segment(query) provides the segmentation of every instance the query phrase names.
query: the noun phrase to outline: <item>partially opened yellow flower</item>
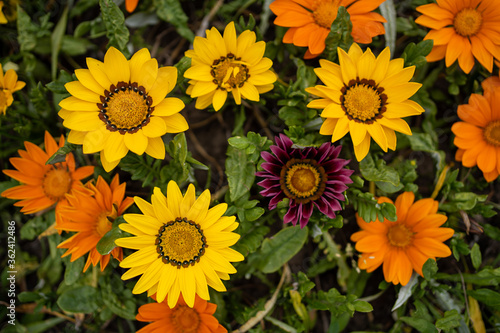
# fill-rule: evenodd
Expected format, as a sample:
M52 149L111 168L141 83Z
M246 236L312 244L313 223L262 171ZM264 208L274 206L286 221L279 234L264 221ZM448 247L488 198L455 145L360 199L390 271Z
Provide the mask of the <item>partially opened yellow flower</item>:
M185 77L190 79L190 85L186 92L193 98L197 98L195 106L198 109L205 109L212 103L214 108L217 112L225 103L228 93L231 93L235 101L239 106L242 98L258 102L261 94L271 90L277 77L270 69L273 63L269 58L263 57L265 49L265 41L256 42L256 34L248 30L243 31L241 35L237 38L234 22L231 22L226 26L223 37L215 27L206 31L207 38L196 36L193 45L193 50L186 51L185 56L191 58L191 67L184 73Z
M497 1L485 0L437 0L437 2L417 7L416 10L423 14L414 21L432 29L426 36L425 40L431 39L434 43L433 49L427 57L427 61L438 61L444 58L447 67L451 66L457 59L460 67L465 73L469 73L474 65L474 58L478 60L488 71L492 73L494 57L500 61L500 12L498 8L499 4Z
M7 70L4 75L3 70L1 63L0 65L0 110L5 116L7 108L13 103L13 93L21 89L25 86L25 82L21 81L18 81L18 77L16 72L12 69ZM2 15L0 10L0 19L1 21Z
M111 171L130 150L139 155L145 153L160 160L165 157L165 146L161 137L167 133L179 133L188 129L188 125L184 117L178 113L184 108L184 103L178 98L164 98L175 87L177 79L177 69L173 67L158 68L157 60L151 57L148 49L143 49L134 54L128 61L120 51L112 47L107 51L103 62L87 57L87 69L78 69L74 71L79 81L68 82L65 87L72 96L60 101L61 110L59 114L64 120L63 125L72 130L67 138L69 142L83 145L83 151L88 154L100 152L102 165L106 171Z
M226 289L221 280L227 280L236 270L230 262L242 261L244 257L238 252L228 247L235 244L241 236L233 232L238 226L234 216L223 216L228 206L224 203L209 209L210 193L207 189L196 199L194 186L190 184L184 196L175 182L169 181L166 198L159 188L154 188L151 204L138 197L133 198L143 214L124 214L127 223L120 224L121 229L134 235L134 237L117 239L115 243L119 246L139 250L123 260L119 266L130 269L121 277L126 280L142 274L133 290L134 295L147 291L149 296L155 294L159 303L168 297L168 305L171 309L176 305L181 294L187 305L193 308L196 294L205 300L209 300L208 285L218 291L225 291Z
M451 255L450 248L442 243L454 235L454 229L439 227L447 221L447 217L441 214L437 214L438 202L432 199L422 199L414 202L416 196L411 192L405 192L397 197L395 204L397 216L397 220L393 222L385 219L381 221L367 222L356 214L357 223L362 230L355 233L351 236L351 240L356 242L355 249L361 252L358 262L359 268L372 272L382 264L385 281L397 284L406 285L409 281L414 270L423 277L422 269L424 264L429 258L444 257ZM393 203L388 197L379 197L378 203L388 202Z
M311 108L324 109L321 115L325 120L319 132L324 135L332 135L331 141L335 142L343 137L349 132L352 139L357 160L361 161L368 153L370 147L371 137L384 151L396 149L396 131L411 135L411 131L408 125L402 118L423 113L424 109L417 103L408 99L421 87L420 83L408 82L413 76L415 66L404 68L404 60L400 58L390 60L390 48L385 48L376 58L369 48L364 52L355 42L350 48L348 53L338 48L340 66L327 60L320 59L320 68L316 68L315 72L326 86L320 85L306 89L306 91L321 98L310 102L307 106Z

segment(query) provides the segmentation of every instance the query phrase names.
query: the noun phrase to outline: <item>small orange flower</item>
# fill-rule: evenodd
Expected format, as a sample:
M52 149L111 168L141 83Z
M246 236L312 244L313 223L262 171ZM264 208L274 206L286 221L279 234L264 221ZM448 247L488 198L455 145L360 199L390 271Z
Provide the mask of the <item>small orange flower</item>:
M135 317L138 321L147 322L153 322L136 332L140 333L158 332L161 331L167 333L226 333L227 331L217 320L213 315L216 311L217 305L206 301L196 296L193 309L187 306L182 296L180 296L177 305L171 309L168 307L166 299L160 303L151 303L141 306L138 310L139 314Z
M136 9L139 0L126 0L125 3L126 8L127 12L131 13Z
M96 246L101 239L112 227L112 222L116 217L121 215L134 202L131 197L124 197L126 187L125 183L119 184L119 178L117 174L113 179L109 186L100 175L95 186L91 181L84 186L94 194L89 195L88 191L81 189L75 189L71 194L67 195L68 202L64 205L62 205L60 210L61 220L56 226L57 230L77 233L57 246L60 248L69 249L61 256L64 257L71 254L71 262L76 260L88 252L89 254L83 272L87 270L91 263L94 267L100 262L102 272L110 261L110 254L119 261L123 260L123 253L120 247L114 248L111 253L106 255L102 255L97 251Z
M3 170L4 174L17 180L23 184L10 188L1 193L1 196L11 199L22 200L15 203L14 206L22 207L21 212L25 214L32 214L48 208L56 204L56 221L58 218L58 211L59 205L67 202L65 195L82 184L80 180L92 175L94 170L94 166L86 166L76 169L73 154L69 153L66 157L66 162L46 165L47 160L61 147L64 145L64 136L61 137L58 145L49 133L45 131L45 151L34 144L30 142L23 142L27 151L21 150L18 151L21 157L10 158L10 162L18 170Z
M429 258L444 257L451 255L451 251L443 242L453 236L454 230L450 228L439 228L448 219L445 215L437 214L438 202L432 199L422 199L414 202L415 198L413 192L405 192L397 197L395 204L397 215L397 220L393 222L387 220L368 223L356 214L357 223L362 230L355 233L351 236L351 241L356 242L355 248L362 253L359 258L358 264L360 268L371 272L383 264L383 272L386 281L396 284L406 285L409 281L414 270L422 276L422 267ZM394 202L386 197L379 197L378 202Z

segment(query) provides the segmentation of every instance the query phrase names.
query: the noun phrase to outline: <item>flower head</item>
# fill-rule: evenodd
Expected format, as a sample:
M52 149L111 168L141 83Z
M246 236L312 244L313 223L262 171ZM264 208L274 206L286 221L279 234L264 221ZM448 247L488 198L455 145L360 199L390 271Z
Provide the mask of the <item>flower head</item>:
M259 193L264 196L272 198L269 204L269 209L275 209L278 203L285 198L289 198L289 208L284 217L284 223L292 222L294 226L299 222L301 229L307 224L315 206L324 214L332 219L336 217L335 212L341 210L340 202L345 200L343 193L347 188L347 184L352 183L350 177L354 171L343 168L348 164L349 160L340 159L338 156L341 150L341 146L336 147L330 143L325 143L319 148L310 147L302 149L292 147L294 143L286 136L281 134L275 138L276 145L271 146L272 154L268 152L262 152L262 157L267 162L261 163L264 171L260 171L255 174L266 179L257 184L265 189Z
M134 54L128 62L124 55L112 46L106 53L103 62L87 57L87 69L78 69L74 71L79 81L68 82L65 87L72 96L62 100L59 104L62 108L59 114L64 120L63 125L72 130L67 138L70 143L82 144L84 153L93 153L100 152L101 161L106 172L112 170L130 150L139 155L145 153L160 160L165 157L165 147L161 137L166 133L176 133L185 131L188 127L186 120L179 113L185 105L179 98L164 98L175 86L177 78L177 69L173 67L158 68L157 60L151 57L147 49L143 49Z
M141 306L138 310L137 320L143 322L153 322L136 332L140 333L151 333L156 332L160 328L165 332L188 333L226 333L227 331L218 321L213 315L218 305L210 303L196 295L193 307L188 307L182 296L180 296L177 304L171 309L165 301L158 303L149 303Z
M81 186L81 180L93 174L94 166L86 166L76 169L75 162L72 152L66 155L66 161L54 164L46 164L47 160L61 147L64 145L64 136L61 137L58 145L49 133L45 131L45 151L34 144L30 142L23 142L27 151L21 150L18 151L21 157L10 158L10 162L18 170L3 170L4 174L17 180L23 184L10 188L1 193L1 196L11 199L21 200L14 204L14 206L23 207L21 210L24 214L32 214L56 205L56 220L59 219L59 206L67 202L66 195L76 188Z
M438 2L417 7L416 10L423 14L414 21L419 24L431 28L431 30L424 39L431 39L434 43L433 49L427 57L427 61L438 61L444 58L447 67L451 66L457 59L460 67L465 73L469 73L474 65L474 59L478 60L488 71L492 73L494 57L500 61L500 11L498 11L498 2L486 0L456 0L452 1L436 0Z
M121 229L135 235L135 237L121 238L115 242L118 246L139 250L123 260L119 266L130 269L121 277L125 280L143 274L133 289L134 295L148 291L148 295L156 294L158 302L162 302L168 296L168 306L173 309L181 294L189 307L193 307L196 293L204 300L209 300L208 285L218 291L226 290L220 279L226 280L236 271L230 262L242 261L245 257L228 246L234 245L241 236L232 232L238 225L234 216L222 216L227 208L227 204L220 204L208 210L211 194L207 189L196 199L194 186L190 184L184 196L175 182L171 181L168 185L166 198L159 188L155 188L151 204L138 197L133 198L143 214L124 214L127 223L120 224Z
M462 121L453 124L451 129L455 135L454 143L458 148L456 155L456 160L461 161L463 165L470 168L477 165L482 172L487 181L491 182L498 178L500 171L500 87L493 86L484 90L484 96L477 94L471 94L468 104L458 105L458 116ZM491 80L487 82L496 83Z
M191 79L187 92L193 98L197 98L195 108L200 109L206 109L211 103L217 112L225 103L228 93L231 93L235 101L239 106L242 98L258 102L261 94L271 90L276 79L276 75L270 70L272 62L269 58L263 57L265 49L265 41L256 42L256 34L250 30L243 31L238 38L233 21L226 26L223 37L215 27L206 31L207 38L196 36L191 50L186 51L185 56L191 58L191 67L185 72L184 77Z
M85 272L91 264L95 267L100 261L101 271L105 269L110 259L110 255L121 261L123 257L122 249L118 247L114 248L110 254L102 255L97 251L96 246L103 236L111 229L113 220L122 214L133 203L133 199L129 197L124 197L126 187L125 183L120 184L118 174L113 179L110 185L99 175L96 185L89 181L86 185L87 190L77 188L72 193L67 195L67 203L61 205L60 212L61 220L56 224L56 228L60 231L77 232L76 234L59 244L58 248L68 249L61 257L71 255L71 263L84 255L88 252L89 256L83 270Z
M340 66L327 60L320 59L321 68L315 68L315 73L327 86L319 85L306 89L306 91L321 98L310 102L307 107L322 109L321 117L326 118L320 130L322 135L332 135L332 142L339 140L349 132L353 143L356 157L359 162L369 153L371 137L384 151L396 149L396 131L411 135L411 131L407 123L401 118L422 113L424 109L417 103L408 99L420 88L421 84L408 81L412 78L415 68L414 66L403 68L405 62L401 58L390 60L390 53L389 48L385 48L376 59L369 48L364 53L355 42L346 54L342 49L338 48Z
M25 86L25 82L21 81L18 81L18 77L16 72L12 69L7 70L4 75L3 70L1 63L0 65L0 110L5 116L7 108L13 103L13 93L21 89ZM0 23L2 17L1 10L0 12Z
M283 37L283 43L292 43L297 46L304 47L308 47L305 58L314 58L321 54L325 48L325 41L331 29L331 25L337 16L338 9L342 6L345 7L350 16L352 24L352 36L355 42L360 43L367 44L371 43L373 37L386 33L382 22L387 22L379 13L371 12L386 0L306 0L302 1L296 0L276 0L271 3L270 8L277 17L274 22L276 25L290 28Z
M443 242L453 236L454 230L450 228L439 228L448 220L445 215L437 214L438 202L432 199L422 199L414 202L415 198L413 192L403 192L395 201L397 220L393 222L387 220L368 223L356 214L357 223L362 230L355 233L351 236L351 241L356 242L355 248L361 253L358 262L359 268L364 269L371 272L383 264L383 272L386 281L396 284L406 285L409 281L414 270L423 277L422 267L429 258L444 257L451 255L451 251ZM387 202L394 203L389 198L379 197L378 203Z

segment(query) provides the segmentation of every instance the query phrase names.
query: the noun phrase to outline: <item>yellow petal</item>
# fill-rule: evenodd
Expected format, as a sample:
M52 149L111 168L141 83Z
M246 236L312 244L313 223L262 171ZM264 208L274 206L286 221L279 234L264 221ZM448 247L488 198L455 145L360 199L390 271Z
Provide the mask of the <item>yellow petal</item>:
M110 47L106 53L104 57L104 70L106 74L110 81L116 85L119 82L124 82L128 83L130 80L130 68L127 60L123 54L120 51L113 47Z
M104 149L105 144L109 136L110 131L106 130L104 123L98 130L88 132L85 136L83 140L83 152L86 154L90 154L98 152Z
M217 111L221 109L225 102L227 98L227 92L226 90L216 89L213 98L213 106L215 111Z
M155 116L164 116L162 117L170 116L177 113L181 111L185 106L184 102L178 98L173 97L169 97L162 100L159 104L155 106L155 108L152 114Z
M259 101L260 97L258 90L256 89L254 85L247 82L241 87L240 86L240 90L243 97L249 100L255 101Z
M88 89L99 95L104 95L104 90L109 89L109 86L105 87L102 87L94 78L91 73L90 70L86 69L75 69L75 74L80 83Z
M177 80L177 68L170 66L166 67L158 68L158 74L155 82L148 94L153 100L151 106L155 106L162 102L168 93L175 87Z
M73 96L71 96L62 100L59 104L60 107L67 110L73 111L96 112L94 115L97 119L98 118L97 113L99 110L96 103L83 100Z
M130 150L138 155L142 155L145 151L148 145L148 138L144 135L143 130L139 130L138 132L131 134L127 132L124 136L123 139L126 147Z
M147 61L151 59L151 56L149 50L145 48L142 49L135 53L129 61L130 73L130 82L139 82L140 78L142 77L142 73L141 71L143 64Z
M180 217L180 204L182 200L183 199L182 194L176 182L172 181L170 181L167 186L167 206L170 210L176 217Z
M146 153L154 158L159 159L164 159L165 157L165 146L163 141L161 137L156 137L154 138L148 138L148 145L145 151L145 153Z
M92 58L87 58L87 65L92 76L104 89L109 90L112 83L104 71L104 63ZM113 83L116 85L117 82Z
M152 116L151 118L150 116L150 121L147 125L142 127L142 131L145 136L149 138L151 138L160 137L166 133L167 133L167 127L162 117L160 117Z
M70 129L73 129L81 131L92 131L96 130L101 127L103 123L98 117L96 112L73 112L70 114L68 114L63 123L64 126Z
M185 118L179 113L177 113L167 117L163 117L167 127L167 132L170 133L178 133L186 131L189 127L187 122Z
M236 32L234 24L234 22L230 22L226 27L223 34L223 38L225 42L226 47L226 51L229 53L236 54L237 52L237 39Z
M110 133L104 147L104 155L107 161L111 162L118 161L122 158L127 154L128 150L124 142L123 136L117 131Z
M210 198L211 198L209 190L205 190L196 200L193 204L189 210L186 215L187 219L190 220L195 221L195 222L204 220L207 214L210 203Z
M361 161L368 153L370 148L370 136L367 132L367 134L364 139L359 146L354 146L355 155L357 160L357 161Z
M143 86L148 93L150 93L149 92L153 86L157 78L158 74L158 64L157 60L153 58L145 62L142 66L140 72L139 78L137 82L139 86Z
M354 121L350 121L349 124L349 130L352 140L354 146L361 144L361 143L365 138L367 131L367 127L368 125Z

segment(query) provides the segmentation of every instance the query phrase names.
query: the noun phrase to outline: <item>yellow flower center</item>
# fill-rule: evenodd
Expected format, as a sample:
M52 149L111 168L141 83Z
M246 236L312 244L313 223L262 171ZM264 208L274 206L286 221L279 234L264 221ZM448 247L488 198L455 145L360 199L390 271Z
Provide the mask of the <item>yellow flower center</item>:
M42 186L46 196L52 200L58 201L65 198L65 194L68 193L71 188L72 182L71 173L67 169L63 168L58 168L54 167L47 172L43 177Z
M403 247L403 248L410 244L411 244L413 237L413 232L404 225L402 224L397 224L389 228L387 235L389 242L392 246L399 247Z
M113 204L112 211L110 212L103 212L98 216L95 230L99 237L103 237L106 233L110 231L112 227L112 223L116 218L118 216L116 204Z
M149 123L151 114L155 109L151 106L153 102L151 97L147 94L144 87L140 86L136 83L127 83L122 81L115 85L111 85L109 91L105 89L104 96L100 96L102 103L97 103L98 108L100 109L99 118L106 124L106 128L111 132L118 131L123 135L126 133L135 133L140 129Z
M323 194L326 184L327 176L323 167L317 164L316 160L308 159L291 159L283 167L280 174L280 182L281 188L287 197L303 204L316 200Z
M211 74L214 78L213 82L218 86L218 89L229 91L237 87L242 87L247 80L250 76L249 71L246 64L240 60L242 58L236 58L232 53L228 53L227 57L222 57L214 61L212 67Z
M196 310L185 305L178 305L172 309L171 320L173 328L175 332L184 333L197 332L200 325L201 320L199 315Z
M314 9L312 14L315 22L320 26L330 30L333 22L336 18L341 0L315 0L313 7Z
M475 9L471 8L466 8L458 12L454 19L453 25L457 33L465 37L473 36L480 30L482 23L482 16L480 12Z
M208 245L200 225L193 221L189 221L185 218L177 218L176 220L164 224L160 229L156 239L157 251L165 264L170 264L180 269L182 265L186 269L189 265L193 265L200 260L200 257L204 255L205 249Z
M492 122L488 124L484 130L484 137L487 142L488 143L495 146L500 147L500 121L497 120Z
M384 88L376 86L374 80L361 79L363 80L356 79L358 80L351 80L348 86L344 86L341 90L342 94L340 97L341 106L350 120L366 123L371 123L376 119L381 118L386 109L385 105L387 98L386 94L383 94Z

